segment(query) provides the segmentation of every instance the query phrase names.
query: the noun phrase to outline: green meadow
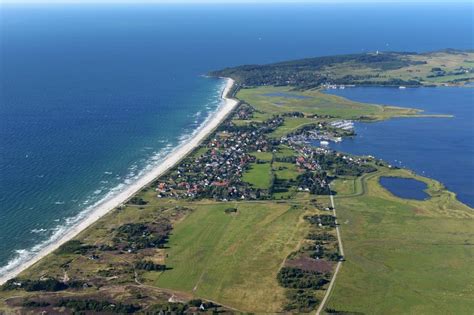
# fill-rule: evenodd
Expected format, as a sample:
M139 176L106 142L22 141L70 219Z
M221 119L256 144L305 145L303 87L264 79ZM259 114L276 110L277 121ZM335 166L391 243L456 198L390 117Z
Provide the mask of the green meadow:
M335 200L346 256L327 307L334 310L368 314L470 314L474 308L474 231L474 210L456 200L454 194L445 190L441 184L433 180L417 176L405 170L392 171L386 170L357 179L346 178L337 180L333 187L338 193ZM378 180L381 175L412 177L427 183L431 198L425 201L408 200L396 197L379 185Z
M287 119L286 117L284 124L278 128L273 132L269 134L269 137L274 138L281 138L281 137L286 135L291 132L296 130L306 125L315 123L315 120L310 118L298 118L288 117Z
M278 285L276 275L286 256L296 248L306 232L306 224L302 218L303 208L269 202L241 202L237 203L201 205L183 221L177 224L169 241L166 263L171 269L157 276L150 272L149 277L145 276L150 284L179 291L191 292L195 297L206 298L243 311L256 312L279 312L285 299L284 289ZM238 209L235 214L226 214L224 210L232 206Z
M242 89L238 92L237 97L242 100L252 105L257 111L254 115L256 120L264 120L269 118L273 115L297 111L309 115L328 115L345 119L358 119L362 117L366 117L375 120L385 119L394 117L415 115L419 113L419 110L414 109L355 102L342 97L323 93L319 90L294 91L289 87L274 87L267 86L255 88L247 89ZM315 121L305 118L291 118L285 120L285 124L280 128L288 131L294 130L303 125ZM274 136L284 135L277 130Z
M243 175L242 180L252 185L252 187L257 188L264 189L268 189L271 183L272 171L270 163L252 163L247 171Z
M272 166L275 175L277 179L292 180L296 180L299 174L297 166L293 163L281 162L273 162Z

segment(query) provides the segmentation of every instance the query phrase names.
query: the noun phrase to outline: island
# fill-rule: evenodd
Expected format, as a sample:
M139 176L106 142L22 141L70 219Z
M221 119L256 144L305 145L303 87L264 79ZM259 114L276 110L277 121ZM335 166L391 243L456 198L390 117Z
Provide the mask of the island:
M6 279L0 290L0 313L135 313L148 314L212 312L367 314L418 313L422 314L467 313L474 308L474 294L470 285L473 273L474 212L439 182L393 166L372 156L356 156L332 150L327 143L357 136L352 122L385 120L395 117L425 117L418 109L360 103L324 93L324 89L345 88L354 85L408 87L455 85L464 85L474 80L474 52L449 49L430 53L375 52L360 54L312 58L266 65L248 65L210 72L209 76L230 78L224 97L231 101L199 138L195 138L190 150L175 151L173 162L143 186L69 239L27 268ZM425 182L427 200L404 199L396 196L379 185L381 177L403 177Z

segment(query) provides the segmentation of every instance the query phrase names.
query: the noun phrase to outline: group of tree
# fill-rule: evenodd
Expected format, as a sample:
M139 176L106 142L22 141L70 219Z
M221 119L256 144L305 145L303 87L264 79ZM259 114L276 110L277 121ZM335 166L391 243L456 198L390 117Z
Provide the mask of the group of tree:
M129 202L130 204L135 205L145 205L149 202L140 197L136 196L133 197L129 200Z
M297 182L299 187L308 188L311 194L324 195L329 195L331 192L329 186L326 184L330 181L325 171L306 171L302 174L298 175Z
M246 65L210 72L210 76L231 77L242 87L271 85L276 86L293 86L299 89L307 89L320 86L329 82L333 84L352 84L375 85L419 85L420 82L413 80L407 80L388 78L380 78L378 72L382 71L398 69L412 65L423 64L427 62L411 60L405 56L413 53L403 53L388 52L376 54L372 53L353 54L310 58L292 61L282 62L264 65ZM368 69L368 74L360 75L348 75L342 76L329 71L323 71L329 67L337 66L342 64L350 65L353 68Z
M39 280L21 279L14 278L9 280L2 286L2 290L8 291L11 290L22 289L29 292L38 291L42 291L53 292L65 290L71 288L81 288L84 284L84 282L78 280L66 282L60 281L56 279L52 278L42 279Z
M327 283L329 282L326 275L315 271L302 270L302 269L290 267L282 267L279 272L277 278L280 285L286 288L301 289L307 289L309 288L317 290L323 287Z
M291 289L286 292L287 303L284 307L284 311L291 311L295 312L308 313L312 311L319 304L319 300L315 296L315 292L312 290L295 289Z
M327 170L333 170L336 175L341 176L359 176L365 173L369 173L373 172L377 170L375 166L369 164L365 164L352 161L346 157L336 154L321 154L314 157L315 161L319 164L322 169Z
M161 264L157 264L151 261L146 260L142 260L135 263L135 269L143 270L148 271L162 271L166 270L166 265Z
M78 240L70 240L59 247L56 253L60 255L61 254L79 254L83 255L90 251L95 249L97 247L96 246L85 244L82 241Z
M318 241L335 241L336 239L337 238L333 235L326 232L322 232L324 233L310 233L307 237L307 239Z
M141 307L136 305L119 303L112 302L106 301L100 301L91 299L81 300L66 299L62 299L54 306L61 307L73 310L76 313L81 313L91 311L99 313L112 313L127 314L134 313L141 309Z
M310 224L317 225L328 226L333 228L336 227L336 217L332 215L322 214L324 215L308 215L303 218L308 221Z
M117 246L126 249L137 250L147 248L160 248L167 242L169 234L172 228L171 224L168 221L164 220L163 221L146 224L144 223L128 223L121 226L116 229L115 234L114 241Z

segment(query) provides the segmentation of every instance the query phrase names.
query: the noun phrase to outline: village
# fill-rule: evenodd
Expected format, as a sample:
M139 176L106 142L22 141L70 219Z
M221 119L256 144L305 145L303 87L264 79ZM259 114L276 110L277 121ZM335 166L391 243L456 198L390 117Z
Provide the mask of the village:
M157 198L196 199L208 198L221 201L238 200L272 199L273 186L276 182L274 177L268 189L256 188L243 180L243 176L253 165L266 162L255 157L260 153L268 153L272 155L272 160L295 164L298 171L298 178L296 182L287 183L287 185L297 185L297 190L318 194L329 194L328 184L334 175L357 175L375 170L370 164L374 159L368 158L353 157L328 149L326 141L341 141L342 137L354 136L353 122L345 120L334 120L315 117L315 123L303 127L279 139L272 138L267 135L284 124L285 117L293 117L303 113L291 113L275 116L263 122L259 122L251 120L254 110L250 105L242 103L232 116L224 122L218 130L206 141L201 146L196 153L186 158L176 167L153 184ZM275 156L283 146L289 148L295 153L291 156L283 158ZM322 147L314 146L315 140L321 140ZM249 123L243 124L237 124L241 120Z

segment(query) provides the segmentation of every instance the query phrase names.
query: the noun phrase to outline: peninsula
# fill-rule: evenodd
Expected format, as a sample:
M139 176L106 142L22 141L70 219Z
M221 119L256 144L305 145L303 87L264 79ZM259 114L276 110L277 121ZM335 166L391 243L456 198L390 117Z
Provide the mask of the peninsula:
M393 86L399 88L423 86L463 85L474 80L474 52L447 50L423 54L384 52L314 58L267 65L249 65L210 72L211 76L228 78L222 106L188 142L177 148L155 169L126 191L96 208L83 222L22 267L1 276L0 312L47 313L96 312L109 313L210 312L379 313L465 313L474 308L474 295L466 285L474 271L471 263L474 223L474 210L463 204L439 182L390 165L372 156L355 156L331 150L326 143L357 136L351 122L423 116L421 110L356 102L324 93L324 89L343 88L354 85ZM401 199L380 186L380 177L412 178L426 183L428 200Z

